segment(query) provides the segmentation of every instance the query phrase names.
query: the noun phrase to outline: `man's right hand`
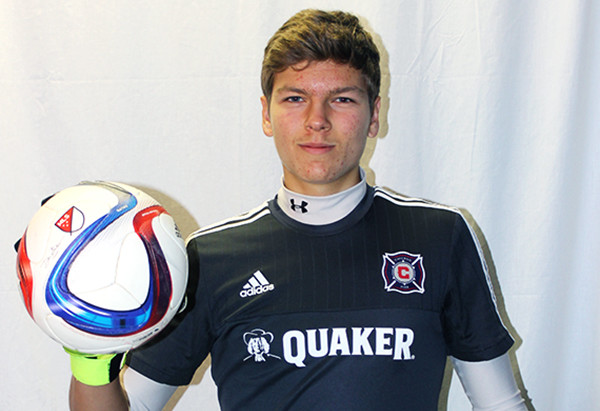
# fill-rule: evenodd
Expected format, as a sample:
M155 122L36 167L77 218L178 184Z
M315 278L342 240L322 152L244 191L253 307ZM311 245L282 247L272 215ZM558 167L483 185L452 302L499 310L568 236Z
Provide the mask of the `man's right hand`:
M69 403L71 411L104 411L108 410L115 411L124 411L128 410L128 402L121 386L119 377L106 385L93 386L87 385L79 381L74 376L71 380L69 395Z
M125 353L115 354L85 354L65 348L70 357L73 376L70 387L69 400L71 410L128 410L128 403L120 383L119 374L124 363Z

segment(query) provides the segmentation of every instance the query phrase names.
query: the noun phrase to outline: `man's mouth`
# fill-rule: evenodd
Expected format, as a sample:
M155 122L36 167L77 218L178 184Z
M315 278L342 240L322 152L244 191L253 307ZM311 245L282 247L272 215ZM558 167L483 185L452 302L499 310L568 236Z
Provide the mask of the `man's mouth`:
M303 143L298 145L305 151L311 154L315 154L315 155L327 153L334 149L334 145L330 144L320 143Z

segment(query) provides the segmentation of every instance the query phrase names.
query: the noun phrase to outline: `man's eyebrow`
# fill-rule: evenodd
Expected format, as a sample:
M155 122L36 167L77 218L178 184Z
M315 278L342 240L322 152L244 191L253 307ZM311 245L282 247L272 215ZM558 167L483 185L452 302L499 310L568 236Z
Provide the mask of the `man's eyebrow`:
M330 92L331 95L335 95L342 94L350 92L366 93L366 90L360 87L356 86L349 86L345 87L342 87L335 89Z
M275 90L275 92L280 93L286 92L290 92L300 94L309 94L304 90L299 88L287 86L283 86Z

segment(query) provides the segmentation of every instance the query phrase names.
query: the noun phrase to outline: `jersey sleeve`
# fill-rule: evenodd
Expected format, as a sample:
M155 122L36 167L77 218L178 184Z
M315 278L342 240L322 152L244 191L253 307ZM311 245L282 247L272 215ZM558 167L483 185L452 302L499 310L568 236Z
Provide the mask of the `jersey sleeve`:
M212 337L210 326L208 303L200 274L198 253L196 253L194 241L190 241L187 246L189 265L189 276L186 308L176 316L166 329L148 343L132 351L128 356L127 362L129 366L141 374L157 382L172 385L186 385L190 383L196 370L202 363L208 354L212 345Z
M453 233L449 275L445 299L442 314L442 321L444 334L450 355L464 361L483 361L495 358L505 353L513 345L513 340L503 324L497 309L496 301L485 258L478 240L475 234L462 215L458 214Z

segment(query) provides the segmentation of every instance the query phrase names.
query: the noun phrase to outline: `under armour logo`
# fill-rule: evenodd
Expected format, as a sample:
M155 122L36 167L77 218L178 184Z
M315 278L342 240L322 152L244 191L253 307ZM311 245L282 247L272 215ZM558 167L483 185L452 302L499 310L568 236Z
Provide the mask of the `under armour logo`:
M300 205L296 204L295 203L294 199L290 199L290 206L292 210L293 211L298 212L302 212L303 214L308 212L308 209L305 207L309 204L307 202L303 200Z

